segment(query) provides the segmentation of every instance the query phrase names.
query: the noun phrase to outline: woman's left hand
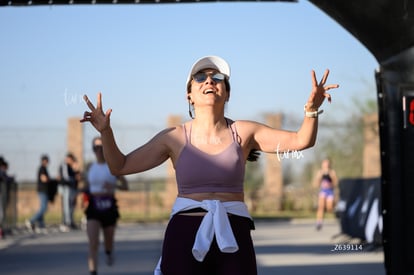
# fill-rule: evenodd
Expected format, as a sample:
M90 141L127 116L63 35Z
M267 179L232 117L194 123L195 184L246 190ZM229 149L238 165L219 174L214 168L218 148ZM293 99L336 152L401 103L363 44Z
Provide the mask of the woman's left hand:
M325 85L329 74L329 70L327 69L324 74L319 84L316 77L316 73L313 69L311 73L312 77L312 88L310 96L306 104L306 111L317 111L320 106L321 106L326 97L329 103L330 101L331 103L331 96L327 91L340 87L338 86L340 85L336 84Z

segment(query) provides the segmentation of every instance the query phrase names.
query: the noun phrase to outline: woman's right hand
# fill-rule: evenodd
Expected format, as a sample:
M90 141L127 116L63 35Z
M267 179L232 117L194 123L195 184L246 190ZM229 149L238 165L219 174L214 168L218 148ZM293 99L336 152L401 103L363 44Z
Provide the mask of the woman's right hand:
M80 120L80 122L87 122L89 121L95 128L95 129L101 133L106 130L110 128L110 117L112 110L113 109L108 109L104 114L102 107L102 94L99 92L97 96L97 103L96 108L86 95L83 97L90 111L85 111L84 114L83 119Z

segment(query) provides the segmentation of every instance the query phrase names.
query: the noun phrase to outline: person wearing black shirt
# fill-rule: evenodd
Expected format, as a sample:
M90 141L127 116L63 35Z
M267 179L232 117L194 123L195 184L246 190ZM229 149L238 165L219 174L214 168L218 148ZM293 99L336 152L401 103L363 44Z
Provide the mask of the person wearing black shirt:
M49 163L49 158L46 154L41 157L41 165L38 170L37 185L37 190L40 203L39 209L31 218L31 219L26 221L26 225L30 231L34 231L37 224L40 229L45 229L44 216L47 210L48 204L48 184L50 181L50 179L47 167Z

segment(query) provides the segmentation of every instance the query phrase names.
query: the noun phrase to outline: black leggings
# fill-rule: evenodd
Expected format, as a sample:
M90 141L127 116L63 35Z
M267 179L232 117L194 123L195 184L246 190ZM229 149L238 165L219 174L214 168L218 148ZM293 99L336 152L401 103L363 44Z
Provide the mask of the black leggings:
M229 216L230 223L239 248L238 252L232 253L225 253L221 252L214 238L210 248L203 262L198 262L191 253L197 231L201 222L204 217L200 216L174 215L171 219L167 227L164 239L161 266L162 275L257 275L257 270L255 253L251 237L250 232L254 227L252 221L248 218L232 215Z

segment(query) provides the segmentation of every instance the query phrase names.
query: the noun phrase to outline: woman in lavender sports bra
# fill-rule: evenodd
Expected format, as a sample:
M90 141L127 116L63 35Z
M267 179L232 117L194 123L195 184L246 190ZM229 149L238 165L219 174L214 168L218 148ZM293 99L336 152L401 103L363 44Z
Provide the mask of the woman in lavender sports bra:
M321 167L316 173L313 185L319 189L318 196L318 203L316 217L316 230L321 230L322 229L325 211L332 212L334 207L335 195L335 189L337 185L338 181L336 171L332 168L330 159L326 158L321 162Z
M326 85L329 72L327 69L319 83L313 70L311 75L312 87L310 95L305 105L304 119L299 130L295 132L276 129L254 121L240 120L234 121L224 116L225 107L230 97L230 68L226 61L216 56L205 56L194 63L187 78L187 97L191 119L182 125L166 129L160 132L144 145L126 155L118 149L110 124L111 110L103 111L102 102L102 94L98 94L96 107L85 94L84 99L90 111L86 111L81 122L90 122L101 134L105 156L111 171L115 175L124 175L142 172L156 167L170 159L176 171L178 193L165 234L162 255L154 274L205 275L252 275L257 274L255 254L250 232L254 226L244 201L243 185L246 160L257 159L257 152L275 153L290 150L302 150L314 146L317 134L318 116L322 111L318 109L327 97L330 102L331 96L326 92L340 86L336 84Z

